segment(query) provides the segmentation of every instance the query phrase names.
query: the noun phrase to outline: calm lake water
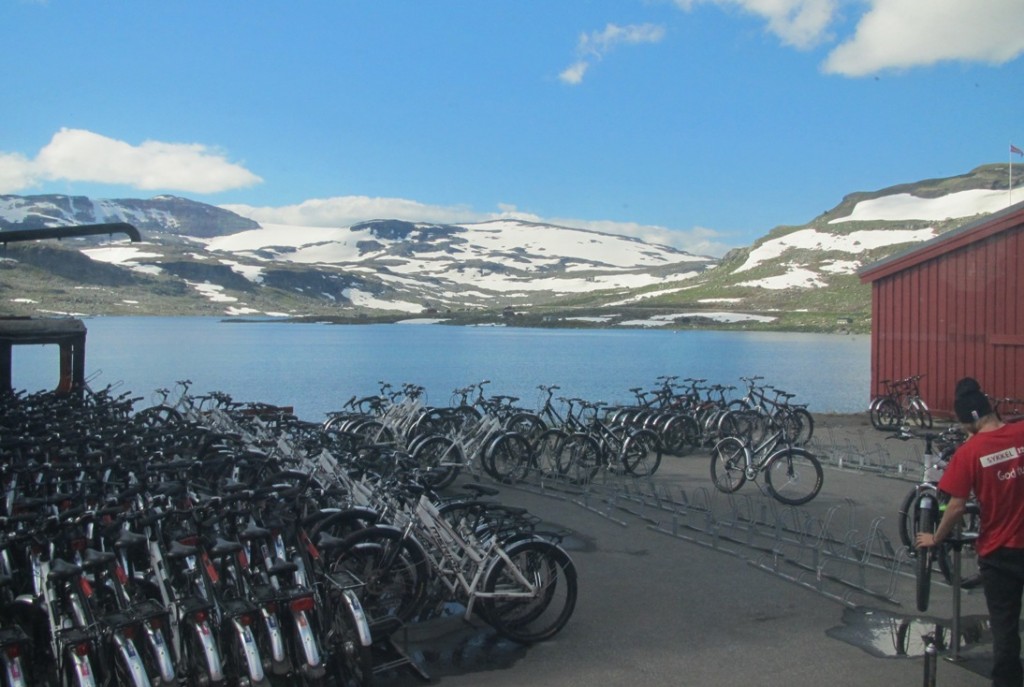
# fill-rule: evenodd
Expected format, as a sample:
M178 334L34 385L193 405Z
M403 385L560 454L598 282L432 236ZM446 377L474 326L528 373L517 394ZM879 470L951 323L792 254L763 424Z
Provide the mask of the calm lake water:
M113 384L144 398L135 408L151 404L154 390L174 386L177 380L191 379L193 393L224 391L240 401L258 401L293 406L302 419L319 420L353 396L377 393L379 380L398 386L407 382L425 386L430 404L447 404L453 389L489 379L488 393L519 396L527 407L539 406L538 384L561 386L559 394L615 403L631 401L630 387L652 388L660 375L706 378L709 382L742 386L740 376L763 375L767 383L797 394L796 401L808 404L812 412L862 412L870 398L870 337L752 332L604 330L553 330L498 327L456 327L424 324L360 325L295 324L278 322L225 322L217 318L104 317L87 319L86 372L94 389ZM21 346L14 349L14 386L31 391L53 388L56 383L57 347Z

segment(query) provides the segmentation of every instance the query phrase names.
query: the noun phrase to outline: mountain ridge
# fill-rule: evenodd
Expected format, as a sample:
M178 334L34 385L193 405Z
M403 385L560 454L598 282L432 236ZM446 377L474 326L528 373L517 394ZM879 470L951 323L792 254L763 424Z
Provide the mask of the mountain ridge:
M0 264L0 312L15 315L125 315L130 314L251 316L346 322L393 321L414 317L464 324L512 324L553 327L725 327L825 331L865 331L869 325L870 291L857 279L855 270L1005 206L1006 165L985 165L966 174L847 194L837 206L803 225L774 227L751 245L734 249L719 260L620 235L517 219L445 224L382 218L336 228L263 225L230 211L176 196L113 200L68 196L0 196L0 242L3 230L115 221L133 222L143 233L142 243L81 239L8 246Z

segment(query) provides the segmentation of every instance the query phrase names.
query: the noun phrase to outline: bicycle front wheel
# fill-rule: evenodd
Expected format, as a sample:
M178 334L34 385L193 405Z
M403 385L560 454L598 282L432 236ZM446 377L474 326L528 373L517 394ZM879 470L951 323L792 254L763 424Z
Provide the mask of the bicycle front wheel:
M907 416L919 427L927 429L933 427L933 417L925 402L919 398L914 398L909 401L908 405Z
M634 476L643 477L653 475L661 464L662 454L660 440L656 433L650 430L640 430L629 435L624 442L620 454L622 463L627 471Z
M406 622L416 614L424 601L430 570L425 553L413 540L405 538L400 530L389 527L375 526L353 532L329 562L330 572L345 572L363 584L357 590L363 608L373 621L394 617Z
M506 483L515 483L525 478L531 466L532 456L532 448L529 441L523 436L514 432L505 432L497 437L488 448L483 463L486 471L496 480Z
M712 449L710 469L712 481L717 489L725 493L732 493L738 490L746 481L745 469L747 448L743 442L734 437L727 437L718 441Z
M889 397L878 397L871 405L869 409L869 413L872 424L876 429L883 430L892 430L899 426L902 419L902 412L899 404Z
M567 623L574 611L578 592L577 573L572 560L564 550L550 542L537 539L528 539L511 544L506 551L507 557L498 558L484 580L484 595L479 600L484 619L501 634L514 641L530 643L549 639L559 632Z
M576 483L586 483L592 480L597 474L602 464L602 449L596 440L584 433L574 433L569 436L557 457L558 463L558 472Z
M554 475L561 474L559 469L560 453L564 450L569 435L561 429L554 428L546 430L533 444L533 463L540 470L542 475Z
M765 465L766 486L773 497L786 505L801 505L807 503L817 495L823 485L823 472L820 464L816 457L808 451L797 448L784 448L768 458Z
M930 599L931 574L932 568L932 549L921 549L918 554L915 564L916 592L916 604L919 611L926 611L929 605ZM919 511L918 519L920 532L934 533L936 525L934 509L928 507L921 507Z
M422 478L431 488L438 490L448 486L456 479L465 461L459 444L449 437L441 435L433 435L427 437L418 443L412 453L412 457L415 461L424 471Z

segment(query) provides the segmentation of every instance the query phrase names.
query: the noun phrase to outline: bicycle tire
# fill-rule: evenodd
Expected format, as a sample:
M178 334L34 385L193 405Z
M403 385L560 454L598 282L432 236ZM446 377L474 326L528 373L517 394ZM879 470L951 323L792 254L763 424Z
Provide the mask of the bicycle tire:
M532 447L528 439L522 435L515 432L504 432L491 441L486 450L485 458L483 462L485 470L491 477L500 482L510 484L515 483L525 478L530 468L532 459Z
M534 443L532 449L532 464L544 475L557 475L561 474L559 463L559 455L564 449L569 436L565 431L558 428L553 428L545 431Z
M921 550L918 555L915 562L915 598L917 609L922 612L927 611L930 601L932 558L932 550ZM934 533L936 525L934 509L926 506L918 509L919 513L918 519L921 532Z
M372 649L372 641L368 642L370 630L358 600L352 590L337 591L336 598L332 599L330 624L328 628L328 634L330 646L330 659L334 667L335 683L338 687L368 687L372 684L374 672Z
M892 430L898 427L903 418L902 410L899 405L892 398L886 397L880 397L875 399L869 408L869 414L873 427L879 430Z
M157 405L142 409L132 417L132 422L137 426L150 429L162 428L171 425L179 426L184 423L184 417L181 412L172 407L164 405Z
M713 484L720 491L724 493L735 493L747 480L745 471L747 450L746 445L736 437L726 437L716 442L711 452L710 472Z
M931 413L924 401L919 398L913 398L909 400L907 416L918 426L922 428L929 429L933 427L933 418Z
M662 426L660 433L665 453L680 457L687 455L694 451L700 443L700 428L695 419L690 416L677 414Z
M800 424L800 429L794 442L797 446L806 446L811 440L814 434L815 424L813 415L805 408L794 408L790 411L796 417Z
M578 593L577 572L571 559L565 551L553 543L540 539L532 538L511 543L505 551L507 557L497 558L485 576L483 589L486 595L479 600L482 617L500 634L514 641L525 643L532 643L549 639L564 628L574 611ZM525 588L518 575L528 580L535 588L532 592Z
M452 484L458 476L465 461L461 448L457 442L446 436L436 434L419 440L411 453L412 457L422 470L421 480L429 487L438 491Z
M361 604L372 621L395 618L407 623L417 614L425 598L430 571L425 553L413 540L405 538L401 530L387 526L373 526L356 532L345 538L344 543L331 558L329 568L331 572L345 571L363 584L358 591Z
M562 450L558 456L558 472L576 483L587 483L595 477L601 466L602 450L597 441L588 434L577 432L569 435Z
M362 438L365 443L373 445L394 445L396 442L396 437L393 430L380 420L367 420L351 428L350 432Z
M823 484L823 472L820 463L814 455L804 449L793 447L786 447L776 452L766 460L764 468L765 484L771 495L777 500L787 505L803 505L817 496Z
M510 417L504 426L506 430L518 433L525 437L532 443L547 429L547 425L539 416L534 413L525 413L518 413Z
M907 548L909 553L912 557L917 555L916 542L916 534L919 529L914 515L921 492L917 486L909 491L902 501L898 511L897 526L901 544Z
M627 472L638 477L646 477L655 474L662 460L661 440L656 433L650 430L643 429L632 433L624 440L620 453L620 459Z

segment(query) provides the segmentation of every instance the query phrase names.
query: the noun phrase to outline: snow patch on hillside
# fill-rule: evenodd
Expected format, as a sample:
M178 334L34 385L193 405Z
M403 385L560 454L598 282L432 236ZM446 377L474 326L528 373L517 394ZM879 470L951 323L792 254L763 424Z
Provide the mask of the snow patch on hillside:
M970 217L979 214L996 212L1008 206L1010 200L1008 192L1004 190L993 190L976 189L957 192L934 198L923 198L904 193L885 196L858 202L849 216L832 220L830 224L854 221L944 220L950 218Z
M782 290L792 288L819 288L828 285L818 273L802 266L788 265L785 274L738 283L739 286L747 286L775 290Z
M796 231L774 239L769 239L750 251L747 260L736 272L747 271L762 263L777 259L788 249L806 249L825 252L830 251L857 254L880 247L927 240L936 236L933 228L917 230L883 229L854 231L848 234L834 234L809 228Z

